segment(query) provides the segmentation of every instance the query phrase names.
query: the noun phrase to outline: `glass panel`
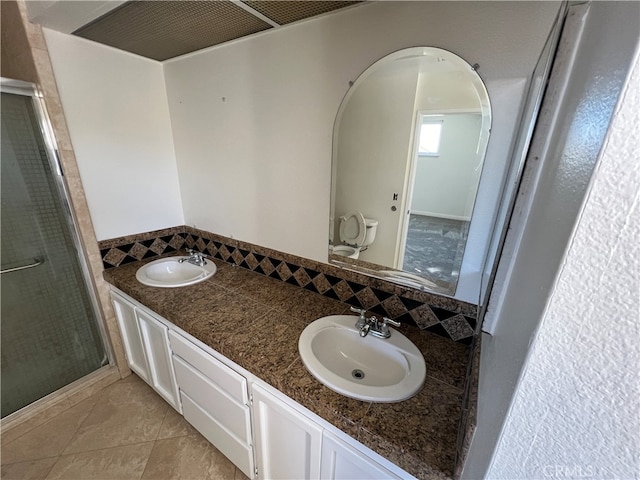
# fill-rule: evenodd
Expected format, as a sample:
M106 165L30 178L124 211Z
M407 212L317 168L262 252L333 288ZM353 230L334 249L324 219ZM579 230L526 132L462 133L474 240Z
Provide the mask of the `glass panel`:
M99 368L108 362L65 214L64 206L49 163L31 97L2 93L1 108L1 263L3 271L1 285L1 365L2 387L1 416L6 416Z

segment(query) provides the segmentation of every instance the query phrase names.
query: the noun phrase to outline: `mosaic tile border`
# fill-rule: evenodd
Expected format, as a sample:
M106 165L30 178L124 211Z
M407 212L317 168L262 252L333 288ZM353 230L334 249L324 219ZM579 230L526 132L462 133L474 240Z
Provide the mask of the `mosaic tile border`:
M402 286L327 264L311 260L186 226L172 228L101 241L99 245L104 267L106 269L149 258L157 257L188 248L193 248L212 257L320 294L379 315L386 316L467 345L471 345L476 325L476 305Z

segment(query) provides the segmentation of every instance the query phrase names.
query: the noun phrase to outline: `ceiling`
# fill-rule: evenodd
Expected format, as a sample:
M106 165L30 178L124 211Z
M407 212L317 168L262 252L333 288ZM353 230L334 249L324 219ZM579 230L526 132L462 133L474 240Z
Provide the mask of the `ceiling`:
M288 24L361 3L361 1L314 1L304 0L292 1L270 0L191 0L185 1L156 0L146 1L107 2L57 1L27 3L40 3L30 20L56 30L68 33L152 59L162 61L260 32L275 29ZM54 17L66 25L57 27ZM93 4L92 11L88 10L87 4ZM75 16L75 24L69 20Z

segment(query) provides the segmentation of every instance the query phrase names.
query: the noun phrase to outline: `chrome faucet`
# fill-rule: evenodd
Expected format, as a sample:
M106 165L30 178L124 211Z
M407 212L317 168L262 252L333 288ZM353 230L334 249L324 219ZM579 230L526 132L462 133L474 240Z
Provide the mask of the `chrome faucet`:
M202 267L207 264L206 259L205 261L206 256L205 254L195 251L192 249L186 249L190 256L187 258L183 258L178 260L179 263L182 263L186 261L194 265Z
M366 337L369 333L380 338L389 338L391 335L391 330L389 329L389 325L400 327L401 323L384 316L382 322L379 321L376 316L366 317L366 310L354 307L350 307L350 310L360 315L355 325L358 330L361 337Z
M355 328L360 329L366 324L367 324L367 320L365 315L367 311L363 309L359 309L355 307L351 306L350 309L352 312L359 313L360 315L357 322L356 323Z

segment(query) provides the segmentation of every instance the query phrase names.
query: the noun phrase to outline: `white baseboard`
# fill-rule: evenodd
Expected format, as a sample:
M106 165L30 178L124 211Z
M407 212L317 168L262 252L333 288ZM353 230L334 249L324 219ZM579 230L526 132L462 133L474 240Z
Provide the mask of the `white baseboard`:
M470 217L464 216L453 215L440 213L421 211L414 210L410 210L410 215L416 215L433 217L452 220L463 221L470 221L471 219Z

